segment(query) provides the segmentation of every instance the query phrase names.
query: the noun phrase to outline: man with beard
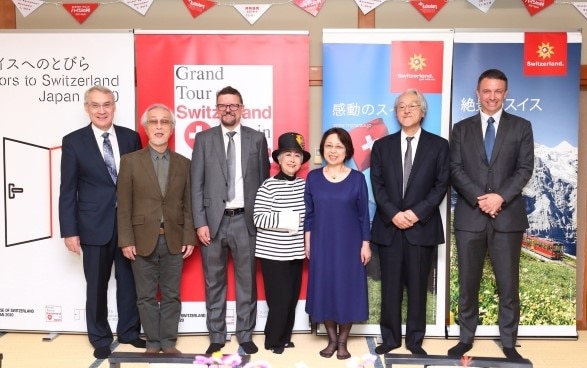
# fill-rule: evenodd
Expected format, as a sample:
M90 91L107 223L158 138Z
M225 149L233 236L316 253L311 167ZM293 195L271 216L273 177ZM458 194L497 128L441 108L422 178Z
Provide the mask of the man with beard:
M210 337L210 345L206 351L206 355L222 350L227 335L226 316L227 263L229 250L233 261L236 286L236 337L245 354L254 354L259 350L252 340L252 333L256 320L256 302L255 240L256 230L253 220L253 212L256 193L259 187L269 175L268 147L264 134L239 124L244 108L241 92L228 85L217 93L217 110L220 121L220 125L197 134L192 155L191 172L192 203L194 224L201 247L206 289L207 326Z

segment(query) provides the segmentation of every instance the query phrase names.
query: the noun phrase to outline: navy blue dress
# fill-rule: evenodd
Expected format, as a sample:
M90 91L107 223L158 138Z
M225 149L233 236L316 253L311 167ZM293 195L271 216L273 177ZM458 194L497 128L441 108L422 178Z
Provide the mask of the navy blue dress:
M311 232L310 243L310 254L306 310L313 322L334 321L341 324L368 320L368 303L366 270L361 261L361 252L362 241L370 239L370 225L368 209L368 193L364 174L353 169L346 178L336 184L326 179L321 168L309 172L306 180L305 197L306 213L304 229Z

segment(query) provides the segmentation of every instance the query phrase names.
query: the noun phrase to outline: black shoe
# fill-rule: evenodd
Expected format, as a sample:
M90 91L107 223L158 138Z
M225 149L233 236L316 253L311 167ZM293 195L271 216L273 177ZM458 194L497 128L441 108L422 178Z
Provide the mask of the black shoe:
M274 347L270 350L275 354L282 354L284 351L284 347Z
M248 341L240 344L240 346L246 354L254 354L258 352L258 348L253 341Z
M94 352L93 354L95 358L100 359L107 359L110 355L111 354L110 347L108 346L103 346L101 347L95 348Z
M295 348L295 347L294 343L290 341L290 342L287 343L283 346L286 348Z
M428 355L426 351L420 346L418 346L409 348L407 349L414 355Z
M121 341L119 340L120 343L125 344L129 344L136 348L142 348L142 349L146 348L146 341L142 339L137 337L136 339L126 342Z
M507 359L512 360L519 361L524 359L517 351L515 347L507 348L509 347L504 347L503 349L504 355L505 355Z
M385 344L381 344L375 348L375 352L380 355L385 354L398 347L393 347Z
M220 351L225 345L226 344L216 343L211 343L205 353L205 354L209 355Z
M449 349L447 355L450 357L461 357L470 350L471 350L473 345L461 342L458 343L458 344L453 347Z

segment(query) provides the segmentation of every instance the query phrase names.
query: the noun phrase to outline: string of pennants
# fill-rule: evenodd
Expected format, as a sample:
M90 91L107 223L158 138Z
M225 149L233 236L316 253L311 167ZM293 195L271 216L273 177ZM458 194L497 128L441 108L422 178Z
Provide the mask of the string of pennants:
M293 4L315 17L327 0L284 0L266 4L236 4L231 2L204 0L182 0L192 17L196 18L214 6L232 6L252 25L273 5ZM42 5L53 5L62 7L76 20L81 24L101 5L109 5L119 3L123 3L144 16L148 11L154 0L116 0L107 2L77 3L49 2L41 0L12 0L16 7L25 18ZM383 3L400 2L408 2L423 16L429 21L441 10L448 1L458 1L452 0L353 0L365 15ZM553 4L572 4L587 19L587 2L578 2L547 0L521 0L525 6L530 15L533 16ZM486 14L496 0L465 0Z

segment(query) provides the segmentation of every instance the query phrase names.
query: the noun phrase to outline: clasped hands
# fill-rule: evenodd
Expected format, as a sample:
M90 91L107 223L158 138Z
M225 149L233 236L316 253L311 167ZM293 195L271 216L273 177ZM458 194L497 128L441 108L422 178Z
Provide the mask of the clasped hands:
M404 211L399 211L392 219L393 224L400 229L407 229L413 226L419 219L412 210L408 210Z
M504 201L504 200L499 194L493 193L488 193L477 197L479 209L493 218L495 218L501 210L501 207Z

